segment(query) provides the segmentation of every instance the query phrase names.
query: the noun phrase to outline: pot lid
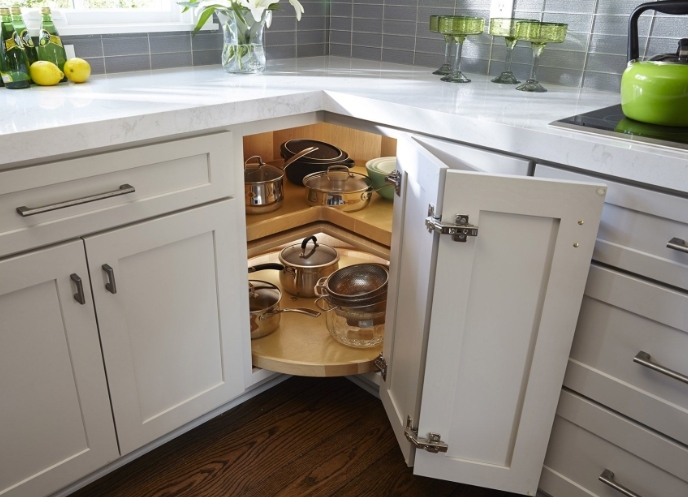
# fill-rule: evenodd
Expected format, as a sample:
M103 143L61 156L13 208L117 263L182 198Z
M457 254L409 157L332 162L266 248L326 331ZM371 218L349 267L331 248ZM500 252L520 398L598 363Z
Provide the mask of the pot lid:
M330 166L327 171L323 172L313 173L304 177L303 184L308 188L328 193L347 193L362 192L368 190L372 185L372 180L363 174L355 173L350 172L347 166Z
M259 280L249 280L248 284L250 311L252 313L262 312L280 302L281 296L281 292L277 286L268 282Z
M317 150L310 153L302 160L305 162L322 163L345 160L349 156L346 152L331 144L317 140L305 139L293 139L285 142L281 146L281 154L284 159L288 159L299 152L310 147L317 147Z
M245 161L244 176L245 183L250 184L258 184L278 180L284 176L284 171L281 169L265 163L260 156L253 156Z
M335 249L327 245L317 243L317 239L314 235L305 239L301 242L284 248L280 254L280 259L283 264L289 265L295 267L316 267L329 265L339 260L339 254ZM312 245L308 243L312 241Z
M688 64L688 39L685 38L680 40L679 39L677 52L672 54L663 54L653 57L651 60L655 62L660 62L672 64Z

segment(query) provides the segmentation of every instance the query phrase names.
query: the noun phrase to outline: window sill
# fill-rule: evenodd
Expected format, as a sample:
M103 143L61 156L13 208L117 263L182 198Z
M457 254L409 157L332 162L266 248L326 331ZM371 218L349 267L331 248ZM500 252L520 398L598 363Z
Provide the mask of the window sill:
M99 25L65 26L57 26L60 35L65 36L93 35L106 34L148 33L153 32L191 32L194 28L196 24L190 23L169 22L171 23L154 23ZM220 26L216 23L208 22L201 29L201 31L217 30ZM38 36L38 29L30 29L31 36Z

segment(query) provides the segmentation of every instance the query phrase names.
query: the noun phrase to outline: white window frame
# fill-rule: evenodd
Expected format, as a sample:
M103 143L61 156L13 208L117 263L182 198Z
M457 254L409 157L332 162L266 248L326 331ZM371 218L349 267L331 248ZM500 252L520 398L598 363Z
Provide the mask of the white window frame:
M192 9L182 14L182 7L176 4L176 0L168 0L170 4L169 10L164 11L113 9L92 9L86 10L52 9L52 19L60 35L69 36L78 35L156 32L191 31L196 26L197 18ZM41 19L40 9L22 9L24 19L31 34L37 37ZM218 25L210 19L202 28L204 30L217 29Z

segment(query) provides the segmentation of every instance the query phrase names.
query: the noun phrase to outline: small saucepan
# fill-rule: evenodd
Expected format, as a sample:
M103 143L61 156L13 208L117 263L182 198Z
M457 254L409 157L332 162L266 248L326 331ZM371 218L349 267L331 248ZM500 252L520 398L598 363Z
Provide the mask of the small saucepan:
M307 203L311 206L325 206L348 212L353 212L363 209L371 202L372 192L393 186L389 184L376 189L372 185L372 180L366 175L350 172L347 167L338 165L328 166L326 171L307 175L303 180L303 184L306 188L306 195Z
M279 257L281 264L271 263L258 265L248 268L249 273L264 270L280 270L280 284L287 293L300 297L316 297L315 286L320 279L327 277L338 269L340 257L336 249L327 245L318 243L316 236L311 236L298 243L286 247L280 252ZM309 248L309 242L313 243Z
M319 317L322 313L306 308L292 308L280 309L281 292L277 286L265 281L255 280L249 280L250 327L251 339L257 339L268 335L276 330L279 326L282 313L291 312L303 314L315 318Z
M302 150L286 161L282 169L265 163L260 156L252 156L246 160L244 171L245 193L245 206L247 214L252 215L265 214L279 209L283 205L284 194L283 180L286 168L297 160L317 150L316 146Z

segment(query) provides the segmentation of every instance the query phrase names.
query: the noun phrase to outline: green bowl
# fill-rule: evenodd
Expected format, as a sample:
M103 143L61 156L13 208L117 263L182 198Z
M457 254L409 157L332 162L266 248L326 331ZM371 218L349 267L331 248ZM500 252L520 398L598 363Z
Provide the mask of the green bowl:
M374 188L380 188L389 184L385 182L385 177L393 171L396 163L395 158L379 158L366 162L366 168L368 175L372 182ZM376 191L380 196L386 200L393 201L394 197L394 189L391 185ZM391 159L382 161L381 159Z

